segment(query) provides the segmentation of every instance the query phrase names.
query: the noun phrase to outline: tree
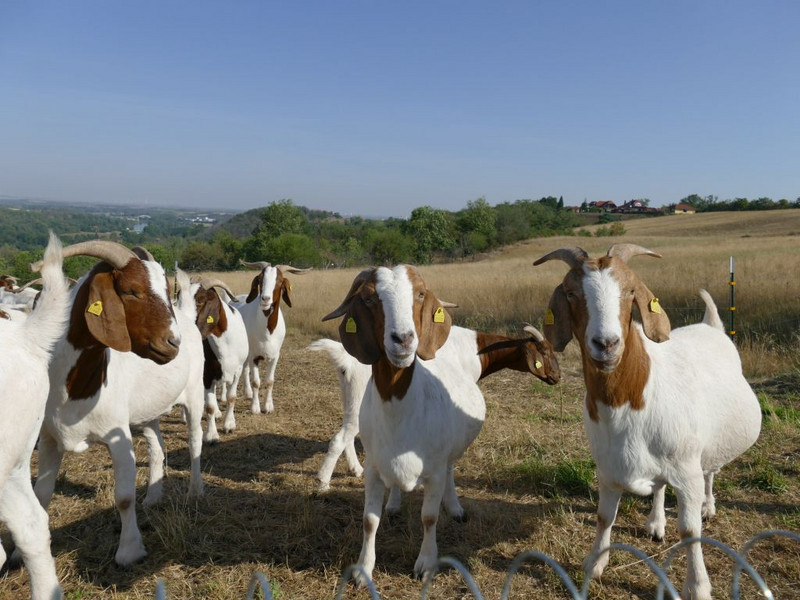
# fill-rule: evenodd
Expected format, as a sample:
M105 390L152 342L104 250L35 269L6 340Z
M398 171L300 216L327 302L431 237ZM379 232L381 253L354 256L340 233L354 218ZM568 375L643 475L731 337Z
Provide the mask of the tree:
M433 253L452 250L456 245L456 241L453 231L453 225L447 212L431 208L430 206L423 206L413 210L409 219L402 228L402 232L415 243L414 260L419 263L430 263Z
M467 202L467 208L456 215L456 226L460 234L462 253L469 254L482 251L493 245L497 235L496 223L497 215L495 211L488 203L483 196L473 201Z

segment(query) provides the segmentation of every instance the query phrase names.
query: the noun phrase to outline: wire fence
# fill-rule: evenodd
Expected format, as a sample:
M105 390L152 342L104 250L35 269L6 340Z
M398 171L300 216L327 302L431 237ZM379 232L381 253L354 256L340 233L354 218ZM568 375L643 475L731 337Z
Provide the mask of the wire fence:
M680 600L680 596L667 574L673 559L683 547L699 542L719 549L735 563L731 583L731 599L740 600L740 582L743 571L758 588L762 597L771 600L775 598L763 579L747 559L749 551L761 541L768 538L787 538L800 544L800 535L791 531L779 530L763 531L747 542L740 553L715 539L703 537L686 539L673 546L661 566L639 549L629 545L616 543L600 553L619 551L631 554L640 560L651 570L658 582L656 594L657 600L663 600L665 592L672 600ZM554 571L561 581L568 596L574 600L588 600L590 581L587 577L580 588L563 567L552 557L537 551L528 551L517 556L509 567L501 594L501 600L508 600L511 596L513 579L526 563L541 563ZM458 560L448 557L441 557L435 571L426 577L420 596L421 600L426 600L429 591L437 572L445 568L452 568L459 572L474 599L483 600L483 596L477 584L467 568ZM351 565L344 570L334 600L342 600L350 581L364 581L372 600L380 600L380 596L371 580L359 565ZM261 597L265 600L273 600L272 588L268 579L263 573L256 571L251 579L245 598L251 600ZM164 580L158 580L154 600L169 600Z

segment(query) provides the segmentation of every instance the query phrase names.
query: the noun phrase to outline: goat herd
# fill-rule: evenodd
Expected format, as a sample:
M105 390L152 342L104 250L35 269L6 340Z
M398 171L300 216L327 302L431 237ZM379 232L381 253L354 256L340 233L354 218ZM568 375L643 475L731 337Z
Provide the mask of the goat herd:
M585 386L584 424L596 467L599 490L596 539L584 566L589 576L599 577L607 563L611 532L622 491L654 496L646 530L657 539L665 535L664 491L667 483L675 489L681 538L700 537L701 519L714 516L713 475L753 444L760 433L761 411L709 294L700 290L707 309L701 323L672 330L658 299L626 264L634 255L659 255L634 244L616 244L601 258L591 258L580 248L559 249L540 258L534 264L561 259L570 269L552 294L541 333L527 324L525 338L514 339L453 326L447 308L453 306L436 298L414 266L378 267L359 272L342 303L322 320L340 319L340 342L317 340L309 348L325 352L338 371L344 412L343 427L334 437L318 474L320 489L327 489L336 461L344 451L350 471L364 476L363 544L358 562L362 585L370 577L376 562L375 541L386 487L390 489L385 512L399 511L401 494L423 485L423 539L414 570L420 577L434 569L437 561L436 529L440 504L456 520L464 516L454 484L454 465L481 430L486 408L477 380L505 367L528 372L551 385L561 377L556 357L573 337L580 346ZM5 417L0 424L0 516L13 536L17 554L29 570L32 598L49 600L62 596L50 547L47 510L64 451L80 452L96 441L105 444L112 455L115 483L114 498L122 522L116 562L125 567L146 556L135 513L135 463L130 426L142 426L148 446L149 477L145 505L160 501L165 453L158 420L176 404L183 406L191 456L190 495L202 494L200 459L202 444L218 441L216 385L228 405L221 425L226 433L235 429L234 407L240 378L252 412L273 410L272 387L285 330L280 301L291 306L289 275L303 270L266 263L244 263L259 271L248 294L237 297L219 280L192 281L180 269L176 276L177 297L173 300L164 270L147 251L100 240L63 247L52 234L42 261L30 266L41 273L42 290L38 297L6 280L0 310L0 403ZM712 598L699 542L688 545L688 570L683 596L696 599ZM61 267L64 256L94 256L101 261L70 289ZM38 472L35 485L31 483L31 456L38 442ZM366 461L362 469L352 442L361 436ZM263 393L259 374L261 361L266 361ZM634 303L642 323L631 320ZM0 547L0 565L7 557Z

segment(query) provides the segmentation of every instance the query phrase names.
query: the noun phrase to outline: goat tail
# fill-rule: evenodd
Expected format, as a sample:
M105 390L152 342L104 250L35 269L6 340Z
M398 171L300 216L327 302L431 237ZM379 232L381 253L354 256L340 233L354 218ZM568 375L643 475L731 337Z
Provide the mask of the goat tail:
M33 309L23 325L30 335L29 339L46 353L50 354L56 342L61 336L65 330L68 316L69 296L67 281L62 271L63 259L61 242L51 230L48 244L45 250L40 272L42 277L42 290L36 301Z
M335 368L347 372L351 371L355 363L359 364L355 358L348 354L341 343L327 338L322 338L311 343L306 349L316 351L323 351Z
M700 289L699 293L706 306L705 313L703 319L703 323L725 332L725 328L723 323L719 316L717 308L710 294L704 289Z

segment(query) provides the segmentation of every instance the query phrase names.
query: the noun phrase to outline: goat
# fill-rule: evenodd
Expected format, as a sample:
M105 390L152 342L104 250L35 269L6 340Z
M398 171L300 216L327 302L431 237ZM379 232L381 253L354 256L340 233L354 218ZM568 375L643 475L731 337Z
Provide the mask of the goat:
M41 266L43 289L37 308L28 314L20 313L10 319L0 319L0 390L0 405L4 418L0 427L1 450L0 455L0 518L10 530L16 544L16 549L30 573L31 596L35 600L50 600L63 597L50 547L50 536L47 513L38 502L31 484L31 458L44 414L49 390L48 367L54 347L66 324L68 295L67 284L62 272L61 243L52 233ZM5 562L5 553L0 547L0 565Z
M207 425L203 440L207 443L219 442L219 435L216 425L216 418L220 413L216 395L216 384L221 383L221 397L227 400L226 414L223 423L223 431L227 433L235 430L236 426L234 411L238 385L249 349L246 329L240 312L228 303L233 294L224 282L218 279L205 278L191 286L197 309L197 325L203 335L204 364L203 383L205 390L205 408L207 419Z
M22 286L15 286L16 278L9 276L2 276L0 279L5 278L0 284L0 304L5 304L23 307L26 310L31 310L40 291L32 287L34 285L42 285L42 279L38 278L28 282Z
M460 363L465 372L476 381L505 368L530 373L552 386L560 380L560 369L551 345L533 325L525 324L524 330L531 335L527 338L515 339L456 326L452 326L447 340L437 353L437 358L445 354L450 354ZM308 349L315 351L324 351L336 369L340 387L340 395L343 408L343 424L329 443L328 450L317 476L320 491L328 491L332 474L339 457L344 451L349 471L360 477L363 471L355 451L354 440L358 432L358 416L362 400L371 372L370 367L359 362L347 353L341 343L327 339L320 339L309 345ZM399 510L399 499L393 489L386 507L388 514Z
M286 328L280 304L282 298L288 307L292 306L290 295L291 285L285 273L302 274L311 269L300 269L286 265L272 266L267 262L241 262L243 266L260 269L259 273L252 281L248 296L240 295L232 305L240 311L247 331L249 347L249 352L243 370L244 391L246 400L251 402L251 413L257 414L261 413L259 395L261 383L259 368L261 362L266 361L265 381L266 395L264 403L264 412L270 413L274 412L273 392L275 371L285 336Z
M174 311L170 302L164 270L145 249L137 248L135 252L114 242L90 241L64 248L64 256L87 255L102 259L71 289L69 305L70 314L67 330L58 342L50 372L50 391L39 441L39 471L34 490L41 504L46 508L53 493L64 451L82 452L93 442L105 443L110 452L114 467L115 501L121 520L121 533L115 560L121 566L129 566L146 555L135 513L135 485L136 465L131 436L131 425L141 425L148 443L149 481L144 503L148 505L158 502L162 496L164 451L158 420L176 404L184 405L188 417L190 468L189 495L202 494L201 463L203 392L202 383L203 356L201 336L195 324L195 305L191 298L182 299ZM188 276L179 270L178 281L188 289Z
M599 577L607 564L611 530L623 489L641 495L654 494L655 500L648 524L649 533L663 536L663 495L665 483L673 486L677 495L679 528L681 539L700 537L702 517L714 516L713 475L752 445L760 434L761 414L758 400L744 377L737 349L727 336L712 299L703 289L700 293L706 305L703 322L670 331L670 322L658 300L626 263L636 255L661 256L635 244L615 244L600 258L592 260L582 248L562 248L537 259L534 266L556 258L569 264L570 270L551 296L543 332L559 353L574 336L580 347L586 388L584 422L591 451L596 463L599 491L596 538L584 567L590 577ZM688 573L683 597L706 600L712 596L699 542L688 545ZM643 322L631 321L634 302Z
M413 571L420 576L433 571L437 561L436 528L440 503L457 520L465 515L456 495L453 466L480 432L485 416L485 403L479 388L454 359L444 356L431 361L447 339L451 325L450 317L414 267L402 265L390 269L382 267L362 271L355 279L343 303L322 320L344 317L338 329L345 349L360 362L371 366L372 373L363 398L359 419L359 428L365 452L365 503L363 517L363 543L358 563L367 577L371 578L375 563L375 540L385 488L395 486L405 492L421 484L425 486L422 515L424 537Z

